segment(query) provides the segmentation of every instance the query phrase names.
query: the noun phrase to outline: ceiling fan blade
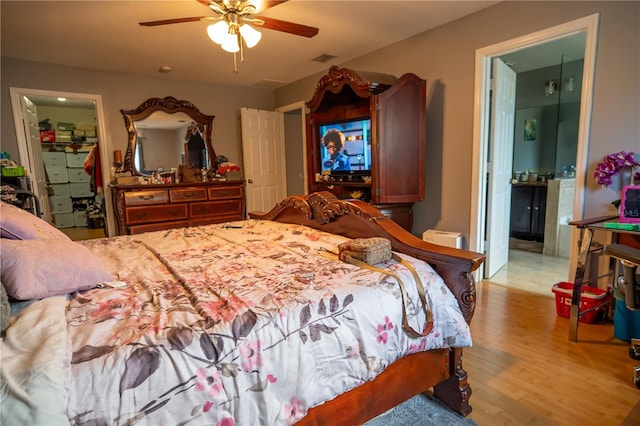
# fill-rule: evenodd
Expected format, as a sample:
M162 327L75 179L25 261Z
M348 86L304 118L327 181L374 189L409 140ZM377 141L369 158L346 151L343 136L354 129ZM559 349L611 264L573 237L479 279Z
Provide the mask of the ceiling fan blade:
M202 21L211 20L216 20L220 18L204 16L194 17L179 18L163 20L154 21L140 22L139 25L144 26L156 26L181 23Z
M255 16L251 17L265 22L259 26L268 29L279 31L310 38L318 34L319 30L318 28L276 19L262 16Z
M260 6L257 11L260 12L283 3L285 3L289 0L279 0L281 1L275 0L271 1L267 0L263 0L265 1L259 2Z

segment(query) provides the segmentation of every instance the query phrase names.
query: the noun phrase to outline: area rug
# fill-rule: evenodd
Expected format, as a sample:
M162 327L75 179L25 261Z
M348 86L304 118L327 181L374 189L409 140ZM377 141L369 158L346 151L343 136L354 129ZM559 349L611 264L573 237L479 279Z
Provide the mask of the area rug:
M437 400L423 394L419 394L411 399L388 411L367 422L364 426L405 426L414 425L427 426L431 425L438 426L473 426L478 424L471 419L467 419L459 415L445 406Z

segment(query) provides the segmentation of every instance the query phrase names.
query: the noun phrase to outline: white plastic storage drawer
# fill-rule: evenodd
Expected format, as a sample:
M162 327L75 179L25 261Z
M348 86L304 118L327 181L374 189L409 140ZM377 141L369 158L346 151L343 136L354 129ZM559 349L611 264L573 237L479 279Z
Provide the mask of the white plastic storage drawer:
M82 168L69 168L68 171L68 176L69 182L89 182L90 180L90 175Z
M91 197L95 195L91 190L89 182L85 182L75 183L69 183L70 189L70 193L71 197Z
M48 181L53 184L54 183L65 183L69 181L68 177L67 168L58 166L50 166L52 167L46 166L46 170Z
M75 153L66 153L66 165L69 167L83 167L88 154L87 152L78 152L77 154Z
M60 197L69 197L71 196L69 184L67 183L63 183L59 184L52 184L51 186L53 190L53 196Z
M74 213L62 213L60 214L54 214L53 218L56 228L70 228L75 226L74 217Z
M73 211L72 200L67 197L59 197L53 196L49 198L50 205L51 209L51 212L55 214L62 213L70 213Z
M66 167L66 154L63 152L43 152L42 155L45 166L50 167Z
M74 225L77 227L82 227L87 226L87 215L86 211L82 210L83 211L77 211L73 212L74 220Z

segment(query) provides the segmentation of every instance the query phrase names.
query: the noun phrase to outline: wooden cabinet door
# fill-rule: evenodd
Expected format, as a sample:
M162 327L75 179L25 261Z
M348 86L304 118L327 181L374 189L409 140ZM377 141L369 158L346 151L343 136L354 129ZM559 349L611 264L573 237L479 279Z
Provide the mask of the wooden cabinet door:
M426 82L413 74L405 74L389 89L372 97L372 122L373 136L372 156L374 162L372 199L373 203L411 203L424 200L425 113L426 107Z
M531 229L531 233L534 238L541 241L544 237L546 206L546 201L547 187L534 187L532 197L532 206Z
M532 187L528 186L512 186L511 207L511 236L517 238L525 238L531 231L532 205Z

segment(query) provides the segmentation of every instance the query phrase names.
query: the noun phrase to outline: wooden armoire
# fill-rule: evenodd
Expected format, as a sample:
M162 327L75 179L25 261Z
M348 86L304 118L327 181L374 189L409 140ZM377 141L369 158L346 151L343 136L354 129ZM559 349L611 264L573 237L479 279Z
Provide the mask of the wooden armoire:
M398 78L388 74L364 72L332 66L317 84L313 97L307 104L309 111L306 118L309 192L330 191L340 198L359 198L374 205L386 215L411 232L413 220L412 205L424 199L425 184L424 179L426 82L410 72ZM347 173L333 174L322 170L322 136L319 129L325 124L350 120L355 118L370 119L370 137L371 166L365 173Z

